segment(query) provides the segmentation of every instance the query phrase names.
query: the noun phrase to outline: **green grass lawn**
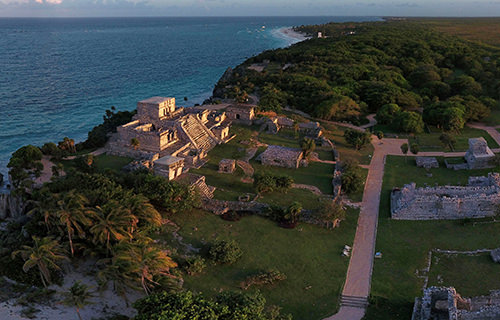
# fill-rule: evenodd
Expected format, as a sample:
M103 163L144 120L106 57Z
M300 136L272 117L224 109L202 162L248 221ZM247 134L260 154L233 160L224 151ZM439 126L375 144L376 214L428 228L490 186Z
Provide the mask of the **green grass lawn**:
M265 173L269 173L277 175L287 175L293 178L295 183L312 185L316 186L325 194L332 194L333 191L332 182L334 167L335 165L315 162L310 162L307 167L301 167L297 169L271 166L265 166L255 160L250 161L256 172Z
M103 155L96 156L94 159L94 164L96 168L98 171L102 171L106 169L110 169L115 171L119 171L126 165L132 161L133 159L128 157L124 157L111 155L101 154Z
M364 146L361 150L357 150L351 146L347 144L343 136L345 131L345 128L331 124L327 122L322 122L321 124L324 129L324 136L329 139L334 143L336 149L340 154L340 159L343 161L349 159L355 160L361 164L369 164L371 160L370 156L373 155L374 148L371 144Z
M266 144L271 145L275 145L287 147L300 149L300 144L302 140L305 136L299 133L295 134L293 130L281 129L277 134L273 134L264 132L259 133L259 141Z
M469 170L454 171L443 168L431 169L433 177L427 177L425 169L416 167L414 160L409 158L406 163L404 157L388 156L381 195L380 211L377 237L376 250L383 252L383 259L375 260L372 282L372 303L368 309L366 320L410 319L415 296L422 296L423 280L416 277L415 270L425 268L428 251L434 248L457 250L472 250L498 247L500 228L500 224L469 224L465 225L460 221L396 221L390 219L390 192L393 187L400 187L407 183L416 182L418 186L431 185L458 184L465 185L469 176L476 176L485 175L493 169L479 170ZM465 288L469 285L474 286L475 280L471 278L464 277L464 282L456 284ZM495 274L484 274L484 283L490 283L489 278L498 276ZM499 289L492 281L491 289ZM477 270L470 270L471 274Z
M352 244L356 227L357 211L350 210L347 218L338 229L329 230L306 224L300 224L294 229L286 229L278 227L275 222L256 216L248 216L236 222L229 222L210 214L196 211L172 218L181 228L179 233L187 243L191 243L196 247L202 247L218 238L227 239L235 239L240 245L243 251L243 257L233 265L210 265L203 274L196 276L185 276L185 288L212 296L223 290L239 290L239 283L249 276L261 271L275 268L286 274L287 279L272 286L266 286L258 288L266 298L268 303L281 306L283 313L291 313L295 320L308 320L321 319L336 312L338 305L337 301L346 275L348 259L341 257L340 253L345 244ZM248 291L256 290L252 288Z
M495 141L486 131L467 127L464 127L458 135L454 135L456 139L456 143L454 147L455 151L467 151L469 147L468 144L468 139L471 138L483 137L487 141L490 148L498 148L499 146ZM444 148L442 144L439 140L439 136L441 135L441 131L435 128L431 128L432 132L427 134L422 134L418 135L413 139L411 139L410 143L415 142L420 145L420 151L449 151L448 148Z
M473 256L463 255L449 255L433 253L433 262L429 274L429 286L454 286L461 295L465 297L469 297L483 295L487 295L491 289L500 289L500 277L496 276L488 276L485 282L485 276L490 275L496 275L500 274L500 264L494 263L488 253ZM441 281L438 280L438 275L441 279Z
M440 129L433 127L429 127L431 133L424 133L413 136L402 134L398 134L398 138L407 138L410 144L415 143L419 145L421 151L450 151L448 147L444 147L439 138L442 133ZM490 148L497 148L499 147L495 140L485 131L468 127L464 127L459 134L453 134L456 140L456 143L454 147L454 151L467 151L469 147L468 144L468 139L471 138L484 137ZM377 126L376 130L380 130L387 132L384 128L387 129L387 126Z

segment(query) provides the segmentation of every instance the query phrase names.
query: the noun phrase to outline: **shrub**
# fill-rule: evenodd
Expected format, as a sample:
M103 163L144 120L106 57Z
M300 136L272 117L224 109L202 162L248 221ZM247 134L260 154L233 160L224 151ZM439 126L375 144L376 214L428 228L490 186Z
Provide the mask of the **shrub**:
M363 132L355 130L349 129L347 129L344 133L344 137L347 143L354 147L358 150L362 148L366 144L370 143L370 136L371 136L369 132Z
M193 257L186 259L185 271L190 275L194 275L202 273L205 268L206 268L206 264L205 260L201 257L199 256L195 256L197 257Z
M240 259L243 253L238 243L234 240L217 240L211 247L209 251L209 255L212 260L217 263L226 264L231 264L235 263L239 259Z
M254 177L254 186L257 193L263 193L272 192L276 190L280 192L285 192L289 190L293 185L294 181L291 177L287 176L278 176L270 174L256 174Z
M343 164L342 169L342 173L341 180L342 188L347 194L354 193L360 191L364 184L363 178L360 167L358 165L355 161L348 161Z
M258 274L247 277L240 285L243 290L246 290L252 286L260 286L265 285L272 284L276 282L285 280L287 278L286 275L278 270L270 270L270 271L258 273Z

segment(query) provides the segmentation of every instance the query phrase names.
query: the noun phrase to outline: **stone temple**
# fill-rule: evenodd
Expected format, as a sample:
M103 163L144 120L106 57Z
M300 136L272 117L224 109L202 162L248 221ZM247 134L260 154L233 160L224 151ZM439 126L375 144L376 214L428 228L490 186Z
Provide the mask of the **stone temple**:
M218 144L225 143L229 138L229 131L231 122L226 116L225 112L196 108L188 108L176 107L175 98L153 97L137 103L137 113L132 121L117 128L117 133L111 137L106 147L108 153L113 154L153 160L167 156L179 157L185 159L184 164L188 166L196 166L205 157L207 152ZM138 145L132 143L133 139L139 141Z
M500 202L500 173L491 173L486 177L469 177L468 186L445 186L417 188L415 183L407 184L402 189L396 188L392 190L391 197L391 215L393 219L404 220L426 220L449 219L480 218L496 215L496 210L497 206Z
M495 156L491 149L489 148L485 139L481 137L479 138L473 138L469 139L469 148L465 155L465 159L468 165L469 169L479 169L492 167L490 164L490 162Z
M489 296L480 296L469 298L462 298L453 287L432 287L424 289L423 297L415 298L414 308L411 320L491 320L500 319L500 291L491 291Z

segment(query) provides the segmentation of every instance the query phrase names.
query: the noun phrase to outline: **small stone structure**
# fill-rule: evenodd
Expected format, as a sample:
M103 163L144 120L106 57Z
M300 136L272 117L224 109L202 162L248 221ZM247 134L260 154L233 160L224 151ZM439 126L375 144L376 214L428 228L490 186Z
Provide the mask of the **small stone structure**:
M497 206L500 202L500 174L496 173L491 173L486 177L469 177L468 186L447 186L416 188L416 183L407 184L401 189L395 188L391 194L391 215L393 219L404 220L425 220L448 219L481 218L495 215Z
M489 320L500 319L500 291L491 291L489 296L481 296L469 298L462 298L453 287L432 287L424 289L423 297L415 298L414 308L411 320Z
M303 123L299 123L299 131L303 132L304 133L308 136L315 138L319 138L322 134L322 130L320 124L317 122L307 122Z
M478 138L473 138L469 139L469 148L465 156L465 160L467 161L469 169L479 169L488 168L492 167L489 162L494 158L494 154L488 146L486 140L482 137Z
M279 146L271 145L259 156L260 160L263 165L276 166L290 168L298 168L302 159L303 159L303 154L302 150L293 148Z
M182 174L184 166L184 158L182 158L168 155L155 161L154 162L154 174L162 176L170 180L174 180Z
M242 123L248 125L252 125L255 118L255 110L256 106L247 104L238 104L227 107L226 112L227 117L231 120L238 123Z
M200 195L203 199L212 199L214 191L215 191L215 187L209 186L206 184L206 180L205 176L189 173L184 173L175 179L181 184L188 185L192 188L197 190Z
M490 253L492 260L496 263L500 263L500 248L499 248L492 250Z
M418 156L417 155L416 160L417 167L422 167L426 169L435 168L439 168L439 164L438 160L434 157L422 157Z
M218 172L221 173L232 173L235 171L236 167L236 161L233 159L222 159L219 163L219 167Z

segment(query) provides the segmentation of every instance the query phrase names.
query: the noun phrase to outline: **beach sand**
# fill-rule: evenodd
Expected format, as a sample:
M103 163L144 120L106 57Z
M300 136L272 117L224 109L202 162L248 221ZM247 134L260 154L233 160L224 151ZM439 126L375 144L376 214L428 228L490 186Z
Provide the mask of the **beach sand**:
M276 35L286 39L290 39L291 44L292 44L306 40L310 39L312 37L307 36L304 34L296 31L291 27L283 27L285 28L281 28L277 29L277 33Z

